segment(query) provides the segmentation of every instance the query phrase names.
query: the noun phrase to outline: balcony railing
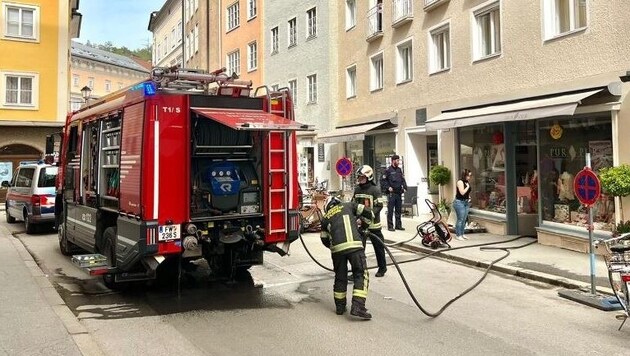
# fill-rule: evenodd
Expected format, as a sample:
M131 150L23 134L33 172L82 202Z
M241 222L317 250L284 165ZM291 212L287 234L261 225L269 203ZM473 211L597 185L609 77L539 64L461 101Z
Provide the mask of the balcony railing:
M367 40L370 41L376 38L384 36L383 35L382 7L381 3L376 5L367 12L368 26Z
M392 26L397 27L412 20L413 16L413 0L392 0L392 7L393 11Z

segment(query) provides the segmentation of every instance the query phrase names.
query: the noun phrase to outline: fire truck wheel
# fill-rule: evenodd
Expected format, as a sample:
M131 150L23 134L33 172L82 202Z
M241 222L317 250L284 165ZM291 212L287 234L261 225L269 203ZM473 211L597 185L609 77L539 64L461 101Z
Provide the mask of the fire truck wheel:
M15 223L16 221L16 219L9 214L8 205L9 204L5 204L5 210L6 222L9 223Z
M103 236L104 240L103 245L103 249L102 253L107 259L108 265L111 267L115 267L115 246L116 228L110 227L104 230ZM104 274L103 277L103 282L107 288L114 290L119 288L119 284L115 282L115 278L113 274Z
M70 243L67 239L65 225L65 223L61 223L58 227L59 247L61 252L64 256L68 256L72 255L74 244Z

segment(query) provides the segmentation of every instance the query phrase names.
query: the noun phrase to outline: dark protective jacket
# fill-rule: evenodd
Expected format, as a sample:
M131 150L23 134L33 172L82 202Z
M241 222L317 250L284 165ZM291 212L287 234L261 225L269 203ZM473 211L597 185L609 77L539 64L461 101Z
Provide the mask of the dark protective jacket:
M374 217L372 210L361 204L357 204L353 202L339 204L329 209L326 213L321 221L321 239L323 244L330 249L332 254L346 254L363 249L363 238L357 226L357 218L361 219L364 229L370 224Z
M399 194L403 194L403 189L407 191L407 185L401 168L399 167L390 166L385 172L382 178L383 182L383 187L385 192L389 192L389 187L393 188L393 193Z
M355 188L353 197L353 201L358 204L362 204L367 207L372 209L374 214L374 219L369 226L370 230L381 230L380 214L383 207L383 202L380 189L371 182L368 182L364 184L358 184Z

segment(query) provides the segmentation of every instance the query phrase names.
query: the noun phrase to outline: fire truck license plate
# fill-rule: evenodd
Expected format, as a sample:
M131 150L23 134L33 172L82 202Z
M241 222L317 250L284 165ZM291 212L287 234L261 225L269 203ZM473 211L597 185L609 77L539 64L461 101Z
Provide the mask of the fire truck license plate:
M163 226L159 226L159 234L158 239L161 241L172 240L181 238L180 237L180 226L178 225L161 225Z

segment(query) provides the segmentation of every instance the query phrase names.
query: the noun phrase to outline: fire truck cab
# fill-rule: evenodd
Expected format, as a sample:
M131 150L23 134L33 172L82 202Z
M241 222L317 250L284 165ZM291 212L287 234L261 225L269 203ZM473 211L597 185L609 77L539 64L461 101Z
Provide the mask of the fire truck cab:
M59 243L62 254L70 255L78 248L89 253L75 256L73 260L94 275L102 275L109 286L120 282L153 279L159 266L176 266L175 260L183 263L202 258L206 260L214 277L232 279L238 272L263 262L263 251L270 251L285 255L299 232L296 131L312 129L294 120L292 99L288 88L273 93L264 86L252 91L251 82L238 81L226 75L224 69L210 73L172 68L154 68L151 79L99 100L68 116L64 131L57 188L57 207Z

